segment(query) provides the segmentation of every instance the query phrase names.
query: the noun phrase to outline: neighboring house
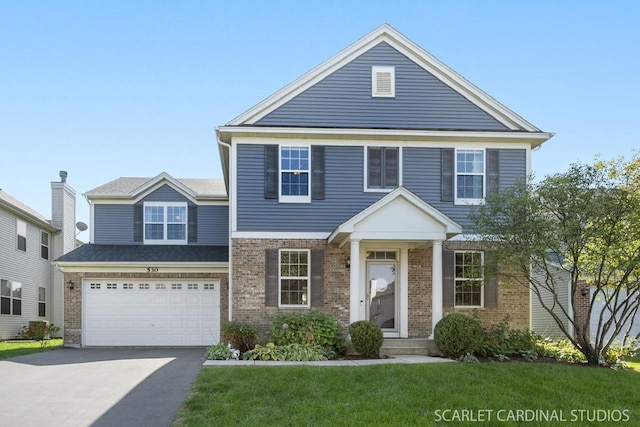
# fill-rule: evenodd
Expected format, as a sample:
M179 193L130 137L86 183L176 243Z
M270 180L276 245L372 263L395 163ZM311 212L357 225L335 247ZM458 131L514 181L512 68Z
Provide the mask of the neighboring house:
M389 26L385 24L216 131L225 180L177 180L164 173L152 179L121 178L84 194L91 204L91 242L57 260L67 282L75 285L65 293L65 345L180 345L209 344L220 340L220 323L229 319L253 322L265 332L275 314L319 310L333 315L345 328L353 321L370 319L382 327L386 338L431 337L435 323L450 311L477 312L484 324L501 321L508 313L515 328L529 327L530 301L527 289L485 279L482 268L490 256L474 234L467 216L472 205L481 204L490 193L526 178L531 171L531 151L552 137L515 114Z
M61 182L51 182L52 200L52 219L48 219L0 189L0 340L16 338L21 329L21 325L27 325L31 321L45 321L63 327L63 276L50 262L75 248L75 192L66 182L66 172L60 172Z
M132 345L204 345L219 341L221 320L227 320L227 302L228 252L228 199L222 180L200 179L176 179L164 172L153 178L120 178L83 194L91 205L90 242L57 259L56 265L65 273L65 346Z
M498 322L508 314L514 327L529 328L530 302L527 288L484 280L482 267L490 256L474 234L468 216L471 206L483 203L489 194L527 177L531 171L531 151L551 137L508 109L389 26L383 25L216 131L230 203L230 318L258 323L264 330L276 313L318 309L333 315L344 325L368 318L382 327L386 338L431 337L436 323L449 311L476 312L484 324Z

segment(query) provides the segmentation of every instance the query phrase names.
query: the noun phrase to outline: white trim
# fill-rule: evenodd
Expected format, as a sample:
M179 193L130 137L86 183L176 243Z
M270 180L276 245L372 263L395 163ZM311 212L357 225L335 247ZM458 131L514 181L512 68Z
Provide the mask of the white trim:
M365 52L381 43L385 42L403 54L484 111L493 117L511 130L522 130L530 132L538 132L540 130L474 85L416 44L411 41L387 24L384 24L303 75L299 78L232 120L227 124L232 125L242 125L253 124L268 114Z
M278 308L286 309L307 308L311 307L311 257L311 253L310 249L286 248L280 248L278 251ZM282 304L281 299L282 291L281 286L282 282L281 267L282 252L305 252L307 255L307 276L285 276L285 278L302 279L307 281L307 300L306 304Z
M453 265L454 271L453 282L454 302L454 307L458 309L465 309L484 308L485 301L484 300L485 278L484 274L485 258L485 252L481 250L454 250L454 260ZM481 297L480 305L458 305L455 303L456 299L456 287L457 279L455 275L456 262L455 255L459 253L479 253L481 257L482 278L478 280L482 283L480 290L480 299Z
M146 245L184 245L188 244L188 236L189 232L188 227L188 223L189 211L187 202L144 202L143 207L142 219L143 227L143 243ZM146 207L163 207L163 239L147 239L146 232L146 227L147 223L146 218ZM167 209L170 207L179 207L184 208L185 215L184 222L169 223ZM180 240L168 238L168 225L170 224L184 225L185 238ZM159 224L156 222L150 222L153 224Z
M374 98L395 98L395 66L371 66L371 96ZM380 75L389 74L389 84L388 91L380 91L378 83Z
M175 273L214 273L229 274L229 264L222 262L217 263L189 262L181 263L159 262L148 261L150 262L89 262L85 263L75 262L58 262L54 263L61 272L68 273L116 273L120 272L127 273L149 273L148 267L158 267L156 274Z
M249 239L253 238L258 239L277 239L281 240L286 239L327 239L331 233L325 232L265 232L243 231L233 231L231 237L233 239Z
M460 147L455 149L454 156L454 205L480 205L485 203L486 197L487 166L487 157L485 148L472 148ZM458 198L458 175L477 176L482 176L482 198ZM458 173L458 153L461 151L475 151L482 152L482 166L483 170L482 174L478 173Z
M312 161L311 156L311 145L305 144L279 144L278 149L278 195L280 203L311 203L311 174L312 176L311 165ZM307 152L307 170L299 169L286 169L284 172L292 172L307 173L307 195L282 195L282 177L283 171L282 166L282 152L283 148L306 148Z

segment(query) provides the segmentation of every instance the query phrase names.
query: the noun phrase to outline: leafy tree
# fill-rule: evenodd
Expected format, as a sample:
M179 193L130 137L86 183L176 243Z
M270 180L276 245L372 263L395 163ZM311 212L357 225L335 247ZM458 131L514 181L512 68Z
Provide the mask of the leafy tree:
M623 158L609 161L596 160L590 165L580 163L571 165L568 171L547 177L539 183L521 182L494 195L470 214L478 233L487 241L491 242L495 260L503 265L500 273L528 287L571 342L586 358L591 365L604 361L616 335L624 333L626 345L630 342L629 329L625 324L630 325L635 321L640 303L640 158L636 152L629 162ZM596 289L589 302L587 315L580 317L571 310L586 283ZM566 281L559 283L559 270L564 270L570 278L570 305L558 295L559 286L566 288ZM589 331L589 320L597 299L603 302L607 310L602 310L598 320L597 330ZM592 342L590 332L595 336Z

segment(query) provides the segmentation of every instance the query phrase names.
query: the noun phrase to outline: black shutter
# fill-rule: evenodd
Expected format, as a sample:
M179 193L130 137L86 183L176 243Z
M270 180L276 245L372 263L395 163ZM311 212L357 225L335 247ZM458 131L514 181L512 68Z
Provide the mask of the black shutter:
M452 307L456 304L454 300L455 294L454 265L454 251L446 250L442 250L443 284L442 282L443 288L442 299L443 307Z
M499 149L487 149L486 152L487 183L486 196L489 197L495 195L499 190Z
M325 146L319 146L313 145L311 150L312 162L312 200L325 200Z
M369 147L367 151L367 165L368 177L367 188L381 188L383 183L382 182L382 148L374 147Z
M265 306L278 307L278 270L279 268L278 249L265 249Z
M143 204L135 204L134 207L134 231L133 242L143 242L143 226L144 228L143 219Z
M311 300L310 302L312 307L322 307L324 304L324 273L324 249L318 249L316 250L311 250L311 259L310 266L311 280L310 287L311 285L310 296Z
M453 148L441 148L441 202L453 202L454 200L454 150Z
M398 186L399 164L399 157L398 148L385 148L384 165L384 188L393 188Z
M498 307L498 266L491 251L485 251L485 274L484 297L484 307Z
M197 242L197 205L189 204L188 207L188 242Z
M265 179L264 186L264 199L278 199L278 147L277 145L264 145L265 164L264 179Z

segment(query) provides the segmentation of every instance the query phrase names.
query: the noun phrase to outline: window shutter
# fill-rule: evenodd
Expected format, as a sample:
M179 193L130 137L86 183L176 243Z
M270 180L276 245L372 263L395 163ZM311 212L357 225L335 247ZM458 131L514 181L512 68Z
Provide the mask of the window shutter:
M313 145L311 154L312 158L312 200L325 200L325 146L317 146Z
M189 204L188 207L188 242L197 242L197 205Z
M448 250L443 249L442 253L443 261L443 302L443 307L453 307L455 304L454 297L455 293L454 268L454 251Z
M265 178L264 199L278 199L278 156L278 145L265 145Z
M398 186L399 156L398 148L385 148L385 160L384 164L385 170L385 177L384 188L390 188Z
M441 202L454 202L454 148L443 148L441 151Z
M134 231L133 242L143 242L143 226L144 228L143 219L143 204L135 204L134 207Z
M498 307L498 267L492 252L488 251L485 251L485 279L486 277L484 288L484 307Z
M487 178L487 190L486 194L488 198L489 197L495 195L499 190L499 149L487 149L486 152L487 160L486 158Z
M324 304L324 263L324 249L310 250L311 257L310 270L311 275L310 284L311 288L310 291L311 307L322 307Z
M278 307L278 270L279 268L278 249L265 249L265 306Z
M382 187L382 148L374 147L369 147L368 150L367 168L368 170L368 188L378 188Z

